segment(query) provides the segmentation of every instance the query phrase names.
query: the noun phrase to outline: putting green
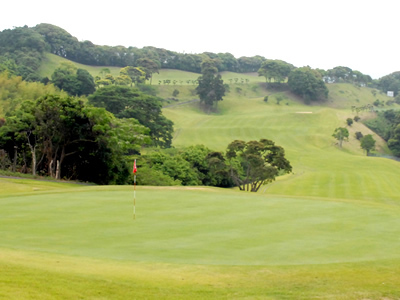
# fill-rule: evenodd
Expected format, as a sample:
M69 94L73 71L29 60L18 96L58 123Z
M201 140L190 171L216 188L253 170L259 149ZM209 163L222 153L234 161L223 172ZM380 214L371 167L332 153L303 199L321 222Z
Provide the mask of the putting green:
M133 187L85 187L62 192L41 192L18 196L1 197L0 225L1 247L77 256L141 262L160 262L190 264L231 265L274 265L319 264L399 258L400 228L399 208L388 204L343 200L328 200L320 198L280 197L210 188L154 188L138 187L136 207L137 211L136 220L133 220Z

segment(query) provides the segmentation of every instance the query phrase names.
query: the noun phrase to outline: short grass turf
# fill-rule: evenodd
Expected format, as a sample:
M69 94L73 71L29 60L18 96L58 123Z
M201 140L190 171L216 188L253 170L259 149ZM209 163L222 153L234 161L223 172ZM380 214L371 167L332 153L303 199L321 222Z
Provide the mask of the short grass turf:
M137 217L133 221L133 188L87 187L83 191L51 192L1 198L0 233L2 247L88 257L145 262L161 262L191 264L234 265L274 265L319 264L394 258L400 258L400 227L399 208L384 204L352 201L328 201L315 198L292 198L243 193L218 189L204 189L139 188L137 192Z
M64 187L57 191L42 186L42 190L16 192L13 196L0 196L0 298L39 299L97 299L101 298L110 299L142 298L149 299L208 299L212 298L257 299L312 299L320 298L343 299L398 299L399 265L400 228L399 209L385 203L351 201L306 197L280 197L211 188L159 188L137 187L136 220L133 219L133 187Z

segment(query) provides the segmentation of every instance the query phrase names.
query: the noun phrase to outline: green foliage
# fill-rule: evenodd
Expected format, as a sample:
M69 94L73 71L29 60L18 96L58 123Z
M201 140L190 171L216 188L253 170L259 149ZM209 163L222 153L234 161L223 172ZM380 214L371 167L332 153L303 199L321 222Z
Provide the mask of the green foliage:
M51 77L51 80L53 84L62 90L66 91L69 94L75 96L87 95L92 94L95 90L95 86L94 79L87 70L81 69L77 69L74 64L70 63L63 63L60 67L55 70Z
M353 123L353 119L351 118L347 118L346 120L346 124L349 126L351 126Z
M214 64L211 60L205 60L202 64L202 75L198 79L199 84L196 88L196 92L200 98L200 102L204 105L207 110L210 110L213 106L213 105L218 103L218 101L222 101L225 94L225 87L222 79L220 74L216 75L217 69Z
M323 81L319 72L308 67L303 67L293 70L289 75L288 80L288 84L291 91L300 96L307 102L312 101L317 101L327 99L328 95L328 89Z
M152 168L147 165L144 165L140 167L140 172L138 177L137 175L137 181L138 185L153 186L179 186L182 184L180 180L175 179L164 173L163 171L156 168Z
M358 115L354 117L354 121L357 122L361 119Z
M239 188L244 191L245 190L253 192L257 192L262 185L274 181L280 172L289 173L292 171L292 167L289 162L285 157L285 153L283 148L276 145L272 140L262 139L259 141L251 141L247 142L236 140L228 145L226 155L230 169L229 173L232 179Z
M149 167L159 171L173 179L175 181L177 180L183 184L181 185L200 185L201 181L198 176L197 172L192 168L189 162L184 159L181 155L171 155L165 152L157 151L145 156L149 163Z
M370 134L363 136L360 140L361 144L361 148L365 150L366 150L367 157L369 155L370 151L375 149L375 146L376 142L372 135Z
M155 145L160 147L167 148L171 146L172 139L173 125L172 121L168 120L162 113L161 108L161 102L159 98L149 95L147 95L136 89L120 86L107 86L98 89L96 92L89 97L89 102L95 106L104 108L112 113L119 118L133 118L138 120L140 124L150 129L150 134Z
M50 52L57 55L71 60L80 61L85 61L82 63L86 63L87 61L79 51L80 46L78 40L63 29L59 27L49 24L42 23L37 25L32 29L43 37L47 45L50 49Z
M347 128L341 127L337 127L332 135L332 136L338 140L340 148L341 147L342 147L342 142L348 140L349 134Z
M88 181L104 184L111 183L124 183L129 175L128 167L123 155L130 151L139 149L141 145L146 144L146 129L135 120L115 120L111 114L102 109L85 106L82 101L71 97L62 97L55 95L47 95L35 101L23 101L21 108L16 110L14 114L6 118L6 122L0 129L0 148L4 149L10 157L22 158L22 170L30 169L34 176L38 172L57 179L66 178Z
M0 72L7 69L13 74L20 76L27 81L38 81L42 78L37 73L43 58L43 54L46 49L46 44L42 36L34 30L25 26L23 27L17 27L11 30L8 29L0 32Z
M14 60L3 56L0 56L0 73L7 71L10 75L17 75L18 67Z
M360 140L363 136L363 134L362 133L358 131L358 132L355 133L355 136L357 140Z
M114 46L116 47L95 45L89 41L80 42L63 29L54 25L42 23L32 28L24 27L25 31L28 31L40 38L41 43L52 53L57 55L83 64L95 66L109 66L124 67L128 66L139 67L146 73L145 77L151 81L153 74L158 72L159 68L175 69L193 72L200 73L201 69L201 64L204 59L213 59L220 71L245 72L255 72L260 68L261 62L266 59L260 56L250 57L243 57L236 59L231 53L219 53L217 54L208 52L201 54L191 54L179 53L160 48L150 47L145 47L141 49L133 47ZM10 30L12 34L15 29Z
M377 117L373 119L368 120L364 122L368 127L374 131L380 136L387 141L389 149L392 151L395 156L400 156L400 133L399 129L400 119L400 112L393 110L388 110L383 112L378 112Z
M400 123L396 125L396 126L392 131L391 136L388 141L388 145L391 150L393 153L395 155L399 157L400 157Z
M227 165L222 153L213 151L202 145L196 145L181 149L170 149L153 151L143 156L148 172L161 172L163 175L160 180L164 181L167 185L174 185L178 183L185 185L199 185L225 187L232 187L233 183L230 179ZM146 178L145 180L151 185L157 185L158 179Z
M179 94L179 90L175 89L174 90L172 94L173 97L177 97Z
M366 75L358 71L352 69L348 67L341 66L337 66L336 68L330 69L325 72L322 72L321 74L327 82L332 83L344 83L342 82L350 83L354 84L358 86L364 86L368 85L372 83L372 78L368 75Z
M263 61L259 70L258 71L259 76L263 76L265 77L267 82L271 82L272 80L277 83L280 83L284 81L288 76L292 69L294 69L294 66L290 64L280 60L272 60L268 59L264 61Z
M47 94L57 94L66 96L66 92L60 92L53 84L49 84L45 85L41 83L37 82L29 82L23 81L20 76L11 76L8 72L0 73L0 115L12 114L14 110L18 108L23 100L34 100Z
M376 99L373 103L374 106L379 107L384 106L384 101L380 101L379 99Z
M394 72L379 79L378 85L380 90L384 92L385 93L389 91L393 91L395 96L397 96L399 92L400 88L400 72Z
M145 78L146 80L150 80L150 85L152 79L153 73L159 73L160 63L155 61L154 59L151 59L147 57L144 57L139 59L138 58L137 63L138 67L145 72Z
M136 85L144 83L146 79L147 74L146 73L142 68L138 67L127 66L127 67L122 68L120 71L120 76L127 76L132 80L130 81Z

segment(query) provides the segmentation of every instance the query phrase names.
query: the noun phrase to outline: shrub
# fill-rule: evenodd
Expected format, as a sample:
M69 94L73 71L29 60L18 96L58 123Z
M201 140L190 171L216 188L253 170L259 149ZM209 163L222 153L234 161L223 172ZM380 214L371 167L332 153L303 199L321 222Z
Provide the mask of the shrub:
M363 137L363 134L360 132L356 132L355 135L356 139L359 140Z
M347 118L346 121L347 125L350 126L353 124L353 119L349 118Z
M179 90L175 89L174 90L172 94L173 97L177 97L179 94L180 93Z

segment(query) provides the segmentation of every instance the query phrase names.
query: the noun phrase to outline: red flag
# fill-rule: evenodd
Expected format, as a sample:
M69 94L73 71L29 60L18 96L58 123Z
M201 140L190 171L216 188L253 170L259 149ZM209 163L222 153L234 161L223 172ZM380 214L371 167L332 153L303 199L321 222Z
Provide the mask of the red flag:
M136 160L135 158L133 168L133 172L135 175L137 171Z

